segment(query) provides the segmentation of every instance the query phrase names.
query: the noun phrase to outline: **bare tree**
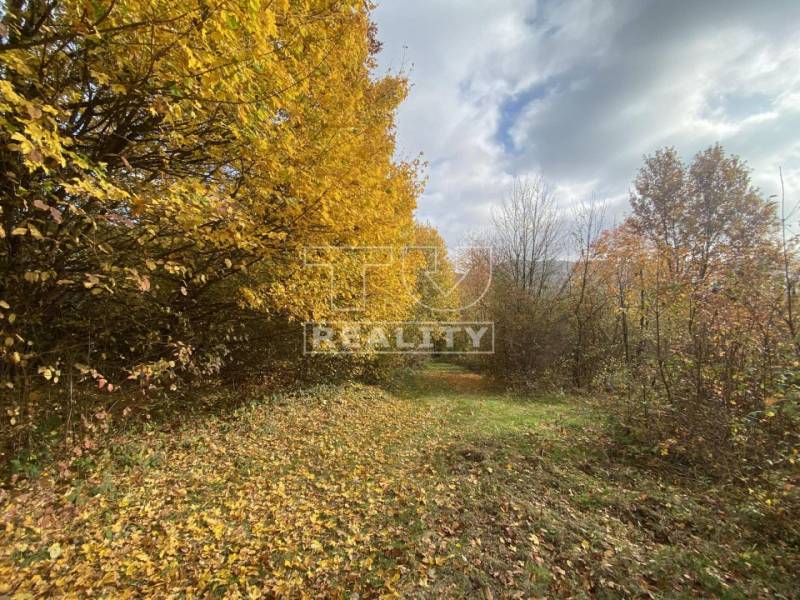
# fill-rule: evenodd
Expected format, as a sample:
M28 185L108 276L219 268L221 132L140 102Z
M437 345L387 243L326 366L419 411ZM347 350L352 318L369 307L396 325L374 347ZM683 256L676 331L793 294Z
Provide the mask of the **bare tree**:
M593 195L590 200L578 202L573 209L571 233L573 246L578 255L571 271L569 284L573 303L573 316L575 328L575 337L573 353L573 378L576 385L580 386L586 383L587 343L588 329L596 318L598 313L603 307L594 305L589 298L590 277L592 266L597 257L596 243L603 231L607 207L605 202L599 201Z
M505 378L511 377L527 385L548 375L566 348L567 339L561 332L565 314L561 305L561 294L568 273L559 261L561 246L561 224L554 194L541 177L514 181L502 205L493 214L491 235L494 263L494 277L487 304L497 328L496 353L490 361L494 373Z
M782 167L779 172L781 187L781 236L783 265L785 285L786 301L786 320L794 345L796 354L800 356L800 340L795 320L794 308L796 277L792 273L792 256L796 254L792 246L796 247L793 240L788 239L787 234L787 224L793 213L796 208L788 215L786 213L785 188Z
M536 299L541 299L556 272L557 251L560 240L560 224L554 194L542 178L538 176L530 179L515 180L509 193L500 207L493 215L493 244L498 268L507 274L516 286Z

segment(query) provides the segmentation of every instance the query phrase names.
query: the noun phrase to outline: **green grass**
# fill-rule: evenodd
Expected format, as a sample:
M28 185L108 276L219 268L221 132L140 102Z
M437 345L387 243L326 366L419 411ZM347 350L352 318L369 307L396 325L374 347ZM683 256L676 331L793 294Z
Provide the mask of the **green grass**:
M800 554L793 540L762 536L757 528L742 518L741 506L748 501L745 492L719 487L709 480L688 480L646 465L615 458L600 417L586 402L566 396L509 394L492 387L483 378L451 365L435 363L406 382L400 392L411 401L439 414L444 433L429 458L441 483L455 490L436 519L449 524L453 558L439 574L434 595L474 597L644 597L795 598L800 592Z

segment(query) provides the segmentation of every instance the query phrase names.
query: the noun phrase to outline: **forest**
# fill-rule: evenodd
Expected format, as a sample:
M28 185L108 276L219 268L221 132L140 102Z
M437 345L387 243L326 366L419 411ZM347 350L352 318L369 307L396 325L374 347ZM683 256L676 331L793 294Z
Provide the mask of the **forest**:
M415 212L426 188L425 158L397 158L397 110L410 91L407 73L379 74L377 57L382 46L371 3L363 0L91 0L5 0L0 12L0 597L499 598L666 597L797 598L800 587L800 244L791 188L769 196L753 185L749 163L718 143L704 148L654 147L631 176L625 216L597 196L564 205L546 173L521 176L498 194L492 218L457 251Z

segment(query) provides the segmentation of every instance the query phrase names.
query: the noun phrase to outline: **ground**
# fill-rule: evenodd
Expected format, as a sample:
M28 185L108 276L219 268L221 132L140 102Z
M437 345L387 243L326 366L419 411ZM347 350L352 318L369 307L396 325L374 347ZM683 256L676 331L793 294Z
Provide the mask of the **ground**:
M165 423L116 435L67 479L52 468L0 491L0 596L201 597L506 597L702 597L745 598L798 597L800 570L797 545L769 532L769 521L743 510L730 490L708 481L689 479L610 453L602 421L588 402L563 396L520 397L496 391L479 376L449 365L433 365L390 392L367 386L322 387L289 395L256 394L237 410L199 417L176 428Z

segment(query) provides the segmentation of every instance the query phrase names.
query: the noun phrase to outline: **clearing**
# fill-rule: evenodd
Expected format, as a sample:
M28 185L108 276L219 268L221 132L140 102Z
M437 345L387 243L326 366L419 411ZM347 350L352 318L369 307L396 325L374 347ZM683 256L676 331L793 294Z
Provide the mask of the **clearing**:
M255 395L237 410L199 417L177 427L163 424L112 436L107 445L84 460L79 474L63 478L54 463L35 476L0 491L0 596L207 597L329 597L360 598L384 596L466 597L798 597L800 571L797 544L762 515L747 508L746 494L703 480L689 479L609 452L602 424L586 403L562 396L525 398L496 392L479 376L449 365L434 364L391 393L363 385L327 386L289 395Z

